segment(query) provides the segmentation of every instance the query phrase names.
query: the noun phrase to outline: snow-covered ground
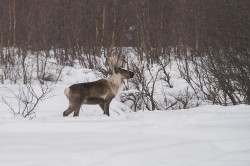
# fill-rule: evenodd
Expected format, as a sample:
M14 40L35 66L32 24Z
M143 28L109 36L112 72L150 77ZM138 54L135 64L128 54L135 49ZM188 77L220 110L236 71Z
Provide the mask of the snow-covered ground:
M224 107L220 106L205 106L187 110L143 112L127 113L118 116L114 114L110 117L103 115L99 111L87 112L88 113L81 112L80 117L62 117L62 110L57 110L56 105L65 105L62 100L57 103L52 103L47 107L48 114L44 113L40 115L32 120L25 120L17 118L9 119L1 119L0 124L0 165L5 166L45 166L53 166L57 165L64 166L72 166L76 165L87 166L129 166L203 166L250 166L250 107L245 105Z
M106 116L98 106L82 106L81 112L79 117L62 117L62 113L68 107L68 102L63 93L65 88L74 83L81 82L92 81L96 79L98 74L88 69L75 68L65 68L63 72L63 77L54 87L50 97L39 104L36 110L36 117L31 120L12 115L4 103L0 103L0 166L78 166L86 166L250 166L250 106L245 105L231 106L226 107L209 105L190 109L182 110L143 111L133 112L129 107L115 99L111 102L111 117ZM18 92L18 85L5 85L1 85L0 91L1 95L6 97L12 106L18 110L18 105L14 98L12 98L6 88L12 89L14 92Z

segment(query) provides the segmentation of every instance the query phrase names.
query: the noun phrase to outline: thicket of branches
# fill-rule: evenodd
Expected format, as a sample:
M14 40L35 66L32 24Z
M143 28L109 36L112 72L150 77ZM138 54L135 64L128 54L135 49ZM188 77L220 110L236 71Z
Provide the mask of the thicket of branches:
M84 67L96 68L96 57L104 53L105 57L114 52L125 59L127 55L122 55L121 47L130 47L137 52L140 60L146 60L148 65L155 63L160 63L161 58L168 59L173 51L176 59L179 63L179 69L182 75L194 90L202 93L197 93L197 98L202 97L219 104L229 104L250 103L250 0L244 0L166 0L65 0L0 0L0 47L1 65L5 73L3 77L8 77L6 72L11 71L11 66L15 65L17 60L24 63L28 51L36 52L40 50L47 51L46 57L50 55L49 50L54 50L54 55L59 64L73 63L73 59L78 59ZM87 67L85 61L91 62ZM21 49L16 52L14 48Z

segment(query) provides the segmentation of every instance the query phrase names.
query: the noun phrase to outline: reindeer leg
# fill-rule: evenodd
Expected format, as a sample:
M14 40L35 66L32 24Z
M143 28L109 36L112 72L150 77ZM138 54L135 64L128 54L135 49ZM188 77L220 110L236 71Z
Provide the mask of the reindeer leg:
M63 112L63 115L64 117L69 115L70 114L74 111L74 107L73 107L70 105L67 110Z
M99 105L104 112L105 115L105 100L103 100L99 102Z
M108 115L109 116L110 116L109 111L109 106L111 102L111 100L114 98L107 98L104 103L104 114Z
M79 116L79 113L81 105L79 105L75 107L74 111L74 115L72 116L76 117Z
M105 102L105 106L104 113L105 114L109 116L110 116L109 111L109 106L110 102L108 103L109 102Z

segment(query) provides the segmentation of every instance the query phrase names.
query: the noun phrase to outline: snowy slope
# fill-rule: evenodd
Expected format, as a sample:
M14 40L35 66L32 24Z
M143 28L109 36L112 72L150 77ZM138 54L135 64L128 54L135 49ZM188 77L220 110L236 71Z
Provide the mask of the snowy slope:
M108 117L99 113L92 113L91 115L81 114L81 116L76 118L59 116L58 113L52 113L47 116L43 115L32 120L25 120L16 118L12 119L2 119L0 122L0 165L7 166L34 166L56 166L54 165L67 166L81 165L88 166L92 165L101 166L125 166L129 165L138 166L184 166L188 165L197 166L246 166L250 165L250 107L244 105L227 107L217 106L206 106L188 110L168 111L162 111L129 113L118 116Z

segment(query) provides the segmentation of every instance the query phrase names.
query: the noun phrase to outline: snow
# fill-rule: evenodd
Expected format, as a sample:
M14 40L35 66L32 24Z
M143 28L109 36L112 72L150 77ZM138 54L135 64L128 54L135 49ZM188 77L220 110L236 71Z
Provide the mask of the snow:
M54 165L66 166L158 166L250 166L250 105L227 106L205 105L201 107L182 110L174 110L142 111L134 112L126 105L120 102L118 98L113 100L110 107L111 111L111 117L105 116L99 106L82 106L79 117L62 117L63 111L68 107L68 102L64 94L64 89L73 83L91 81L98 79L98 73L87 69L66 67L63 71L61 80L54 86L53 91L49 98L39 103L36 113L36 117L31 120L25 119L18 115L14 116L9 112L5 104L0 103L0 165L3 166L56 166ZM1 85L0 91L1 95L7 97L14 108L18 109L16 102L5 89L6 86L16 92L18 91L18 85ZM173 83L181 86L182 79L178 81ZM133 92L133 88L129 91Z
M222 106L205 106L186 110L166 111L144 111L125 113L118 115L112 111L111 117L104 116L101 111L82 111L79 117L62 117L63 109L59 109L61 104L65 106L63 99L57 104L47 106L46 113L37 113L37 117L32 120L22 119L20 117L8 118L0 120L0 165L9 166L45 165L48 166L57 165L66 166L70 165L99 166L125 166L129 165L140 166L153 166L151 165L164 166L168 165L175 166L191 165L194 166L248 166L250 163L250 106L245 105L224 107ZM116 100L112 105L119 103ZM95 109L94 105L91 109Z

